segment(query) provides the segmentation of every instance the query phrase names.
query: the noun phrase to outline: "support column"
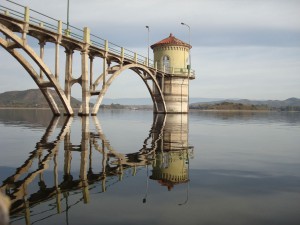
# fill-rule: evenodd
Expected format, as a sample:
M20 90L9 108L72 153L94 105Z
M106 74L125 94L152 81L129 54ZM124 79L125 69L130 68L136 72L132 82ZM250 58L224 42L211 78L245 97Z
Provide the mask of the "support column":
M72 71L72 63L73 55L74 51L70 49L66 49L65 51L66 55L66 59L65 74L65 94L70 104L71 94L71 89Z
M93 90L93 64L94 56L89 55L91 56L89 56L90 62L90 90Z
M58 21L57 31L58 35L56 42L55 51L55 77L57 80L58 82L59 76L59 44L61 43L62 33L62 21Z
M103 82L102 89L104 89L106 83L106 79L107 67L107 62L106 58L107 57L103 58Z
M59 76L59 43L57 42L55 46L55 77L57 80L58 82Z
M84 116L88 116L89 114L89 101L90 97L89 88L89 81L88 83L89 78L88 73L89 73L88 62L89 52L88 48L90 43L90 32L88 28L86 26L84 29L84 40L85 44L84 48L81 52L81 63L82 73L81 77L82 95L82 110L79 114L79 115Z
M40 48L40 57L43 62L44 59L44 47L46 43L45 41L41 41L39 42ZM43 72L41 68L40 69L40 78L43 79Z

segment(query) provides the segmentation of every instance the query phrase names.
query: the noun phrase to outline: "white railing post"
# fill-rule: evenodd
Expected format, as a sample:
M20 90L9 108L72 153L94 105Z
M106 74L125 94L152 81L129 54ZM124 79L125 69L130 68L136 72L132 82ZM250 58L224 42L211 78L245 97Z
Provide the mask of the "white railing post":
M125 48L121 47L121 58L124 59L124 49Z
M88 27L84 27L84 36L83 40L86 44L90 44L90 29Z
M58 34L62 34L62 21L60 20L59 19L58 24L57 30Z
M24 21L27 23L29 23L30 19L30 11L29 7L25 7L24 17Z
M105 40L105 51L108 52L109 51L108 44L108 40Z
M137 53L134 53L134 60L136 64L137 62Z

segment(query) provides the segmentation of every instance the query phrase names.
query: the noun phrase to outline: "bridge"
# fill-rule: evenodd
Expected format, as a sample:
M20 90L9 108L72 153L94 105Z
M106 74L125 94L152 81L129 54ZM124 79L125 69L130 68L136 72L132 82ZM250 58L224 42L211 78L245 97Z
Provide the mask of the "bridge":
M30 8L9 0L0 2L0 45L20 63L28 73L41 91L48 103L54 115L61 115L57 102L49 90L55 90L64 107L64 115L74 115L74 110L71 105L71 93L73 84L80 84L82 92L82 104L77 114L84 116L97 114L103 98L113 81L125 70L132 70L142 79L149 92L153 102L153 113L188 113L189 85L189 80L194 79L196 75L186 63L190 57L189 52L191 46L174 38L174 43L168 42L163 42L153 45L154 61L137 53L120 46L91 33L88 27L80 29L43 14ZM45 46L48 42L55 45L55 53L52 59L55 65L52 71L44 60L45 52ZM73 69L73 58L74 52L81 52L81 73L79 78L74 78ZM65 49L65 75L60 74L60 47ZM99 58L103 61L99 75L95 75L94 60ZM97 100L90 112L90 96L96 96ZM38 45L28 40L30 36L38 41ZM64 88L60 83L60 79L64 79ZM39 53L33 49L39 46Z

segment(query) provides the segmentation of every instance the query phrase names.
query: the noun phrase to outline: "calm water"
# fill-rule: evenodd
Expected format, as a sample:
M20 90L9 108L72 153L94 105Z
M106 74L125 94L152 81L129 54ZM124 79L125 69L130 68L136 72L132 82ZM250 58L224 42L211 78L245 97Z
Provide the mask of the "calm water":
M52 118L51 112L43 110L0 110L0 172L1 190L12 198L11 224L201 224L273 224L300 224L300 113L239 113L193 112L188 116L175 115L154 117L151 111L103 111L96 117Z

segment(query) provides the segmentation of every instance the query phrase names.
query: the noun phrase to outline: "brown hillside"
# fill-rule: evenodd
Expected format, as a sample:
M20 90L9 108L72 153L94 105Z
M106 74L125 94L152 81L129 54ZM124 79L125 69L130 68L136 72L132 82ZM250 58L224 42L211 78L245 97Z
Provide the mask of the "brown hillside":
M13 107L38 108L49 108L49 106L44 96L40 90L38 89L29 89L31 90L5 92L1 94L0 95L0 107ZM52 94L59 107L62 108L63 106L56 92L51 90L51 94ZM80 107L81 102L78 100L72 97L71 100L71 104L73 108L77 108Z

